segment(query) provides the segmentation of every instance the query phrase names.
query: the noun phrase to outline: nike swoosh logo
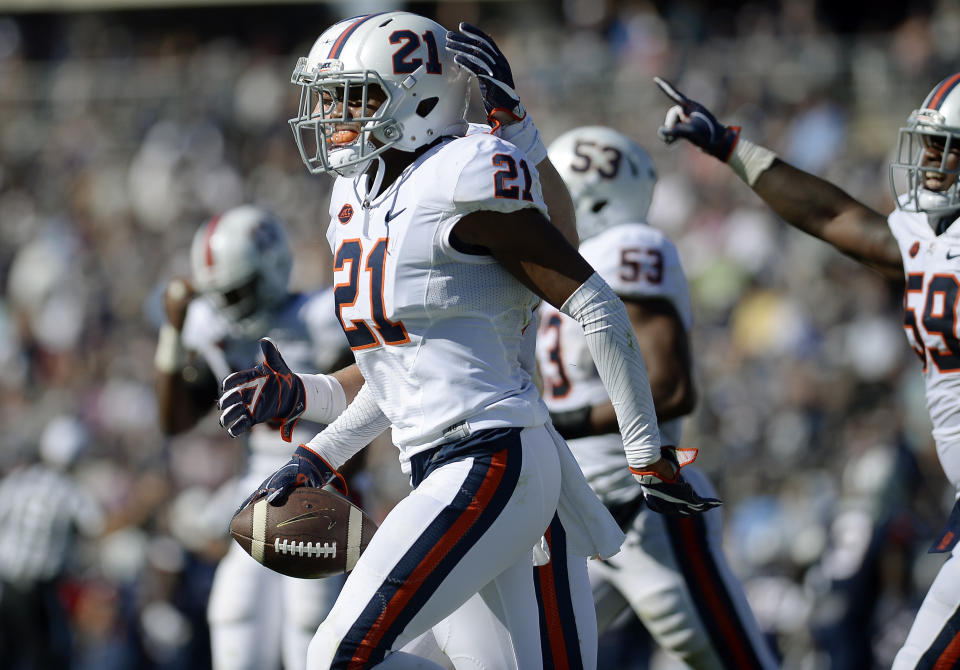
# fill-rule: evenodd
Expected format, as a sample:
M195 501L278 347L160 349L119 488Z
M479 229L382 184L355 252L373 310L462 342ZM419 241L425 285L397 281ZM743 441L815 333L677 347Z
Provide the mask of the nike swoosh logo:
M960 257L960 253L956 254L951 254L951 253L950 249L946 254L946 258L947 260L951 260Z
M308 512L277 523L278 528L301 521L316 518L320 518L322 515L317 512ZM328 530L334 526L335 522L331 518Z
M406 208L404 208L396 212L392 211L388 212L385 216L385 222L388 223L398 216L404 212Z

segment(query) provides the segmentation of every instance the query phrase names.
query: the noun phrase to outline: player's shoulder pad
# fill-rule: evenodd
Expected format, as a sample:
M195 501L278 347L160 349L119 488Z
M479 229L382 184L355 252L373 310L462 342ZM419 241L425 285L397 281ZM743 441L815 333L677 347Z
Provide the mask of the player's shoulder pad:
M528 207L534 207L546 211L537 170L526 158L522 151L511 143L489 133L474 133L446 143L438 154L438 161L434 168L439 180L453 180L444 182L453 187L452 199L456 210L465 213L478 210L509 212Z

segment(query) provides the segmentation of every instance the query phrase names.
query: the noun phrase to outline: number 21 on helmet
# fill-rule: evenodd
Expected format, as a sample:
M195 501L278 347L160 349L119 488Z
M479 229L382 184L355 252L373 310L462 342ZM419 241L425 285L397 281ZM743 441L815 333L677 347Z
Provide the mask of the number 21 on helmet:
M290 82L301 87L298 116L289 121L303 160L310 172L351 176L364 171L374 157L390 148L410 152L445 135L461 135L465 130L470 74L457 65L445 47L446 29L434 21L412 13L393 11L355 17L338 22L320 35L307 56L299 59ZM373 112L367 103L381 100Z

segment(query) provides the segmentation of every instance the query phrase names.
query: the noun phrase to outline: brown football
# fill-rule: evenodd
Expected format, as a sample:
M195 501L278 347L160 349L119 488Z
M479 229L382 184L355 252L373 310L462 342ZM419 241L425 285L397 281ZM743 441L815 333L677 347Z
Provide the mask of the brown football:
M377 524L360 509L346 498L330 490L306 487L301 487L293 490L282 505L276 506L261 498L249 504L237 512L230 523L230 534L253 558L268 568L285 575L301 578L318 578L350 572L377 529Z

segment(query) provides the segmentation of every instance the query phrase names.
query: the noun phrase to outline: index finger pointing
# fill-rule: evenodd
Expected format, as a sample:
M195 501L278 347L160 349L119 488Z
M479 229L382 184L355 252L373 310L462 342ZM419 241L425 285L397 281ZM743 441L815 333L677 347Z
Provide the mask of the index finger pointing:
M665 94L675 102L681 104L685 109L689 104L689 100L681 93L669 82L659 77L654 77L655 82Z

